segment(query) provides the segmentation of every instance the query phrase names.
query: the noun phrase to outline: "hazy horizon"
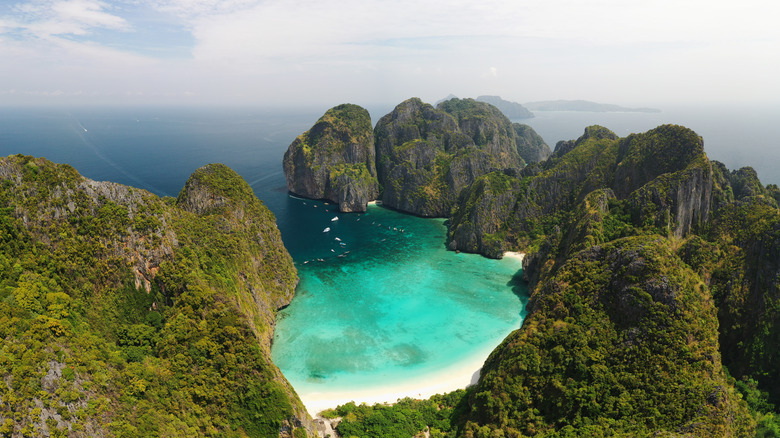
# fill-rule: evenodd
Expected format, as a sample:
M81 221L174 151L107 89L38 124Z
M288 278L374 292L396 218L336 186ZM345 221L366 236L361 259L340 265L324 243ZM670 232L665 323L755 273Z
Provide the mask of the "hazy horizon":
M432 103L452 93L459 96L498 95L513 102L580 99L633 107L658 107L690 103L780 104L780 84L775 74L780 68L780 30L774 22L780 7L761 0L748 0L739 3L667 0L650 2L552 0L545 2L515 1L458 1L454 2L355 0L342 1L222 0L11 0L0 6L0 104L118 104L310 106L329 107L345 101L370 106L398 103L414 95Z

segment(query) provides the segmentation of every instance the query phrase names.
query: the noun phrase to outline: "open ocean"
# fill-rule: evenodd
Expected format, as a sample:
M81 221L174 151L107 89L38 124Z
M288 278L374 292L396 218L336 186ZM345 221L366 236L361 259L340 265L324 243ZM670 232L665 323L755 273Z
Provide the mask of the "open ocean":
M418 379L492 348L521 324L528 291L516 279L520 266L516 260L495 261L468 254L457 254L444 250L445 227L442 220L417 218L374 206L365 214L338 214L333 205L296 198L287 194L281 162L284 152L295 137L312 126L326 109L190 108L135 107L131 108L0 108L0 156L22 153L73 165L82 175L97 180L107 180L142 188L162 196L176 196L190 174L199 166L221 161L241 174L276 217L284 242L297 264L301 281L294 302L280 314L273 350L274 360L304 399L308 393L386 385L390 381ZM706 152L732 169L748 165L755 167L763 183L780 184L779 109L686 108L654 113L537 112L535 118L519 121L531 125L553 149L557 141L577 138L588 125L601 124L621 136L647 130L666 122L689 126L704 138ZM374 123L393 107L370 110Z

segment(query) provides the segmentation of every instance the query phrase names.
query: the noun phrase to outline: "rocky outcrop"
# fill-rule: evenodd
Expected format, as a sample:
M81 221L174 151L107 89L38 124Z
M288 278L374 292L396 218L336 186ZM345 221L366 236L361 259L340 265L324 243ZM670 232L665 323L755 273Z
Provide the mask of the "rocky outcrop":
M586 248L570 256L557 271L546 274L532 293L528 306L529 314L520 329L510 334L485 362L478 384L471 394L466 431L488 436L492 431L510 436L546 436L565 431L576 436L631 435L751 436L754 423L745 403L729 382L720 363L716 314L709 291L698 276L675 255L671 243L658 235L619 239Z
M503 115L499 109L492 105L470 99L452 99L439 104L436 108L451 115L457 121L460 132L470 138L476 148L487 153L493 163L497 164L496 168L521 168L524 164L517 151L515 140L515 132L510 121Z
M415 97L400 104L390 113L381 118L377 123L375 130L377 157L377 169L382 190L382 203L393 208L423 216L443 216L448 214L452 201L452 195L445 178L449 171L453 153L468 143L468 139L459 134L456 120L448 114L437 110Z
M488 256L530 244L534 235L547 235L551 230L540 230L540 225L550 221L549 215L559 215L574 208L595 190L610 189L617 200L625 201L635 223L650 223L679 237L687 235L690 231L706 222L711 209L714 176L710 163L703 151L702 139L688 128L665 124L644 134L634 134L621 140L612 132L600 126L587 127L582 136L575 141L559 142L554 153L541 166L541 170L521 183L522 190L515 193L517 201L513 212L503 226L503 243L491 245L491 251L481 253ZM461 246L468 242L480 241L483 237L466 235L473 232L495 235L489 223L473 222L464 227L464 219L485 217L484 213L467 210L489 204L474 199L469 204L457 206L458 215L452 218L449 235L451 248L468 251L473 250L473 246Z
M685 169L697 160L705 158L702 138L690 129L676 125L663 125L641 134L632 134L620 141L614 179L612 187L618 198L625 198L632 192L661 175L672 173Z
M7 286L0 307L0 321L16 318L12 325L2 324L4 351L26 351L25 359L15 358L0 375L0 392L15 394L0 406L0 423L8 434L46 435L81 430L95 436L113 436L137 429L164 436L193 436L210 434L291 437L298 427L314 433L314 425L291 386L271 360L270 347L276 311L291 301L297 282L295 267L281 240L273 215L255 196L248 184L225 165L208 165L194 172L176 200L162 199L144 190L84 178L69 166L20 155L0 159L0 228L9 239L0 239L0 259L25 268L13 272L1 267ZM19 418L14 412L32 412L40 413ZM159 402L172 397L178 400L173 404ZM20 369L36 370L21 375ZM87 405L105 407L85 410ZM175 384L167 383L175 375Z
M269 352L276 310L288 305L294 295L297 282L296 270L290 257L284 246L273 215L255 195L250 186L233 170L222 164L210 164L196 170L189 178L177 198L176 205L183 210L213 220L220 232L246 237L248 241L235 243L242 248L244 261L237 274L241 291L235 295L239 308L249 317L249 321L260 339Z
M510 193L515 199L512 211L501 227L503 231L497 234L491 231L492 226L479 220L489 214L478 210L489 204L476 199L469 203L458 203L450 225L448 237L451 249L470 251L474 247L462 247L465 243L485 240L479 234L491 234L491 251L478 253L491 257L513 248L523 248L531 243L529 233L539 233L539 220L558 211L571 209L584 199L587 194L596 189L611 185L611 180L617 148L617 137L610 131L597 126L587 128L582 136L567 147L564 154L560 143L554 154L539 167L529 166L519 173L522 182L517 186L521 188ZM481 196L483 192L469 190L472 196Z
M475 100L490 104L496 107L508 118L514 120L534 117L533 113L522 105L518 103L505 100L498 96L492 96L484 95L476 98Z
M462 190L480 176L492 171L507 168L521 169L523 165L515 140L516 134L510 122L495 107L469 99L465 100L454 99L441 103L437 109L417 98L412 98L400 104L389 114L380 119L375 128L377 155L377 168L382 191L382 201L387 206L417 215L431 217L447 217Z
M728 179L733 192L736 199L741 200L749 197L767 195L767 190L761 183L755 170L751 167L743 167L730 173Z
M310 130L297 137L289 147L284 156L283 165L288 190L295 194L314 199L326 199L337 203L341 212L354 212L365 211L367 203L377 198L379 191L376 172L374 138L370 116L366 110L356 105L342 104L327 111Z
M642 134L633 134L621 141L613 186L618 198L628 197L628 203L636 221L653 221L657 227L668 230L677 237L685 236L694 228L705 223L709 216L712 198L713 178L712 166L704 153L702 139L689 129L674 125L664 125Z
M520 189L521 179L499 172L492 172L478 178L475 182L462 192L458 203L453 211L452 222L452 231L449 236L448 248L462 250L467 252L478 253L495 258L501 257L506 237L506 222L511 218L517 199L517 193Z
M516 134L516 141L518 153L525 163L541 162L550 157L551 151L549 147L544 141L530 126L513 122L513 127Z

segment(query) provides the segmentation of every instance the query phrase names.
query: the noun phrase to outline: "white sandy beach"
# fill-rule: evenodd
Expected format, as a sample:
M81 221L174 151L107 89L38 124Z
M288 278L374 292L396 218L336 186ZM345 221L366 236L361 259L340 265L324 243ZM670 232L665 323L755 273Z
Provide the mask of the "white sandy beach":
M396 379L381 385L352 389L342 389L315 391L298 390L298 395L312 417L316 417L319 412L353 401L358 404L365 403L371 405L378 403L394 403L398 400L407 397L419 399L425 399L437 394L441 394L465 388L477 382L481 368L489 355L498 343L473 354L462 360L438 371L409 377L403 380ZM517 252L505 252L503 256L507 258L513 258L521 262L526 254Z
M425 399L437 394L441 394L468 387L477 382L482 365L494 347L492 347L462 361L454 364L434 374L430 373L419 376L412 376L409 380L388 382L387 384L351 390L339 390L307 393L299 391L299 396L310 414L314 417L320 412L328 408L334 408L340 405L353 401L358 404L365 403L371 405L378 403L394 403L400 399L408 397L419 399Z
M525 253L517 252L507 251L503 253L503 257L508 258L513 258L518 259L518 261L522 263L523 260L525 256Z

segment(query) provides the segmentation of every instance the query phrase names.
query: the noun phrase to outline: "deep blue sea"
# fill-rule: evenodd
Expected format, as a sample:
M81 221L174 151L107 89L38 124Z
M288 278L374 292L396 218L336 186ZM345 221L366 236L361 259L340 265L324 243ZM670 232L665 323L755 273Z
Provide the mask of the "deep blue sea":
M374 206L366 214L339 214L333 205L292 197L287 194L281 163L284 152L297 135L310 128L326 108L311 109L114 107L48 108L0 108L0 156L21 153L70 164L86 177L140 187L162 196L176 196L190 174L200 166L218 161L235 169L251 186L259 198L275 213L284 242L297 264L301 280L294 302L279 315L273 357L303 399L336 399L327 394L349 395L375 387L402 386L401 382L429 382L444 370L463 372L457 365L479 363L510 332L521 325L527 291L516 279L521 263L509 258L499 261L444 250L445 225L442 220L417 218ZM535 118L520 121L533 126L553 149L557 141L577 138L587 125L600 124L623 136L667 123L684 124L703 136L708 157L722 161L731 169L752 164L764 183L780 184L779 109L683 108L656 113L537 112ZM391 109L369 108L374 122Z

